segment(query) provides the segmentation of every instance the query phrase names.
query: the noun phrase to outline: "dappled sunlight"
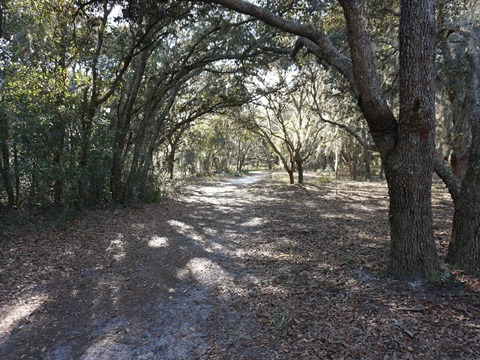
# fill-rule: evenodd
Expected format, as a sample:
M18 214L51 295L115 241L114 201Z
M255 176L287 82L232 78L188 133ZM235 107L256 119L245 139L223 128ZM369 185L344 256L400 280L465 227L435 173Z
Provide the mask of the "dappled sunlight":
M126 257L126 253L125 248L124 235L120 233L117 233L116 236L110 243L106 250L116 261L119 261Z
M128 348L129 344L125 344L123 339L124 335L129 332L129 324L125 324L120 324L109 325L111 328L105 329L104 333L96 337L82 355L81 359L97 359L116 358L118 353L120 353Z
M133 229L138 230L144 230L146 228L146 224L144 223L136 223L131 225Z
M171 226L179 233L195 241L202 242L204 242L204 238L196 232L194 228L191 226L181 221L175 220L168 220L167 223Z
M202 229L203 233L208 236L214 236L218 234L218 229L215 229L202 224L203 228Z
M265 223L265 219L260 217L254 217L256 218L252 218L245 222L241 224L240 225L240 226L253 227L259 226L264 224Z
M429 285L403 285L382 276L387 256L389 233L387 211L379 191L377 201L364 190L359 196L352 191L326 191L322 188L290 187L286 190L268 183L245 189L228 185L219 185L218 192L190 189L195 201L183 199L115 213L116 221L108 222L112 217L109 211L95 223L90 217L71 235L61 234L59 245L67 239L83 239L74 247L65 247L60 254L69 254L69 258L47 267L41 274L44 286L50 286L46 303L35 304L33 298L7 304L0 313L0 330L4 333L2 346L18 358L84 359L143 358L181 359L186 358L215 358L220 356L219 349L228 349L229 357L238 358L251 353L256 343L277 346L275 350L289 358L301 358L297 349L315 349L324 346L336 349L337 342L358 351L390 341L390 334L415 348L406 330L414 332L419 348L426 349L424 339L440 325L441 330L460 329L460 335L450 336L449 348L465 337L475 341L479 326L472 296L463 304L450 297L476 293L451 287L435 291L431 299ZM433 347L445 343L442 334L430 342ZM308 358L329 358L328 354L305 353ZM271 358L273 354L263 350L254 358ZM56 282L52 285L50 272L55 270ZM448 227L441 225L440 230L448 232ZM241 352L231 351L238 345ZM70 257L78 262L71 265Z
M205 186L201 188L201 192L205 195L209 196L218 194L219 192L223 192L226 190L222 187L219 187L218 185L216 186Z
M21 296L10 303L0 308L0 339L5 336L8 335L21 320L29 317L32 313L43 305L49 298L46 293L37 294L26 296Z
M203 285L212 286L218 286L220 285L225 286L233 282L232 276L227 273L224 269L210 259L206 258L199 258L197 257L192 259L188 262L184 268L178 270L177 275L178 278L183 280L191 276L197 281Z
M113 306L117 307L121 305L122 297L123 295L121 291L122 287L125 282L125 280L129 280L122 277L120 276L113 280L109 285L110 291L110 300ZM101 299L97 299L95 304L97 308L98 306L97 312L100 308L101 303Z
M235 185L248 185L256 183L260 181L268 176L266 173L260 172L251 172L249 176L245 176L234 179L229 182L230 184Z
M262 174L259 175L243 177L226 182L217 183L212 185L205 185L195 189L188 193L188 197L183 198L183 202L190 204L199 204L201 207L214 205L216 211L220 211L226 213L239 212L243 211L244 207L250 203L250 201L244 197L237 197L236 194L239 185L252 184L259 181L266 175Z
M153 235L148 242L148 246L155 248L160 248L167 247L171 244L169 244L169 239L165 237L161 237L154 235Z
M208 241L208 245L206 246L204 250L208 253L212 253L216 252L217 253L222 252L227 253L228 250L227 250L225 246L222 245L218 242L212 241Z
M334 221L342 220L343 221L347 220L348 221L357 221L362 222L366 219L361 214L350 212L352 213L340 213L332 212L330 213L323 213L322 212L321 217L325 219L330 219Z
M374 206L369 202L358 200L358 201L350 203L349 206L353 209L357 210L360 212L365 213L376 214L379 210L382 211L387 211L388 207L388 203L387 202L377 204L381 206L380 209L378 207Z

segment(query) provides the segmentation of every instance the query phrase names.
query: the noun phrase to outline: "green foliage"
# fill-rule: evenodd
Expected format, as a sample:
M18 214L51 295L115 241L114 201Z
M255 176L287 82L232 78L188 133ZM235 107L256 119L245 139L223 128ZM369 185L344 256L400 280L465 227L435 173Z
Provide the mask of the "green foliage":
M320 184L321 185L326 185L330 184L331 180L331 175L328 171L328 173L321 173L319 177L318 176L318 180Z
M82 5L72 0L14 0L5 4L8 15L3 34L6 40L0 42L1 80L0 84L1 110L5 124L0 144L6 144L7 164L4 168L11 185L17 183L15 204L44 205L52 202L68 207L108 202L113 194L113 183L117 184L115 201L130 199L154 200L164 196L162 170L167 165L166 158L180 147L179 170L187 173L228 171L242 168L246 156L252 147L243 130L229 126L229 121L209 115L219 113L248 100L250 95L243 83L244 77L257 71L260 57L266 65L274 57L258 51L256 47L275 36L264 28L245 21L242 16L217 9L176 2L166 3L129 2L120 13L112 11L114 2L92 2ZM187 140L182 139L191 123L205 116L212 118L212 127L207 126ZM7 202L6 183L2 180L0 202ZM244 159L235 164L236 154Z
M361 162L362 150L353 138L332 125L322 125L318 114L346 123L368 142L368 131L359 119L351 115L357 111L355 103L345 90L345 82L325 64L319 64L306 54L293 65L289 53L296 39L222 8L182 2L128 2L120 12L112 11L114 2L93 1L80 6L75 0L13 0L5 3L7 14L4 37L0 42L0 110L6 120L8 135L3 135L0 144L8 144L11 183L19 182L17 204L44 205L54 203L65 206L110 202L112 198L112 182L118 179L119 195L114 201L162 198L165 172L170 166L177 177L227 172L242 172L247 167L273 168L281 164L269 143L258 132L259 126L266 130L276 110L282 122L270 128L272 142L287 159L296 153L311 171L333 167L334 158L342 151L352 156L344 159L345 166ZM396 41L391 35L396 32L398 4L394 0L386 2L375 1L367 4L386 92L395 93ZM341 8L336 1L284 1L266 3L287 18L311 22L323 30L346 51L345 23ZM264 97L274 99L278 106L262 112L255 105L265 106ZM3 181L0 186L0 203L7 203L6 188ZM281 126L287 131L286 141L279 141ZM449 17L459 16L461 11L450 8ZM113 173L115 153L120 172ZM257 124L253 124L249 112L252 108ZM275 86L284 87L282 92L275 92ZM322 176L322 183L331 180ZM239 108L247 102L250 107ZM81 184L86 188L81 195Z

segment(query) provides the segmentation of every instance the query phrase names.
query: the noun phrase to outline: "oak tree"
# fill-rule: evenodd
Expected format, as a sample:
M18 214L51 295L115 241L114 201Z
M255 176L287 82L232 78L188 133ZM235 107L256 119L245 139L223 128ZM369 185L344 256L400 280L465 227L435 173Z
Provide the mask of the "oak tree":
M240 0L217 0L204 2L215 3L256 18L269 25L299 37L296 48L305 47L321 61L329 64L345 77L365 119L382 158L390 196L390 209L389 213L391 246L388 270L392 275L401 278L421 277L427 278L440 269L433 236L431 201L431 189L434 160L435 112L435 74L434 64L436 47L435 0L400 0L399 51L399 71L400 75L399 116L395 116L382 91L375 60L365 4L360 0L339 0L345 20L349 47L350 57L341 52L324 31L314 23L304 23L296 19L289 19L258 5Z

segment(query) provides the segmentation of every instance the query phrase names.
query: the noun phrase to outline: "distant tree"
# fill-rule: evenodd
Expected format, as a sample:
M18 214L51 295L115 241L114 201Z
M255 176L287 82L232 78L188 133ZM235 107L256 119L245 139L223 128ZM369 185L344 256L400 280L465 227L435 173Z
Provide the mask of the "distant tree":
M350 175L355 181L360 175L370 176L371 172L372 152L377 150L372 140L362 116L358 116L353 99L347 94L342 93L338 87L336 82L332 80L332 74L317 66L313 66L310 64L304 73L307 77L307 81L304 86L309 96L310 102L305 104L318 118L320 124L325 124L329 125L323 132L323 137L332 139L335 144L335 172L337 172L340 158L349 169Z
M285 170L288 173L290 185L295 183L294 175L295 169L295 165L293 145L289 147L289 139L286 127L281 128L281 124L285 122L284 117L284 103L273 100L269 102L268 109L265 113L261 113L259 109L250 109L249 114L244 118L243 123L245 128L259 136L262 140L263 144L276 154L280 160Z

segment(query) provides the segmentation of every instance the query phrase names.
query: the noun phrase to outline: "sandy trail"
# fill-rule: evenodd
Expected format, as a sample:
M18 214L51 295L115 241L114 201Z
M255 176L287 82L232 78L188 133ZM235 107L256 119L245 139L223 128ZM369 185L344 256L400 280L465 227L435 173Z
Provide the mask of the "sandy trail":
M77 236L71 248L66 244L61 244L60 257L53 256L54 265L49 272L6 301L0 311L0 358L5 359L187 359L202 358L222 354L242 358L254 357L269 358L273 350L259 346L262 335L255 321L244 306L249 284L258 280L239 261L248 250L248 235L255 232L257 220L252 209L256 201L248 192L248 186L260 180L265 175L260 173L225 182L189 188L183 199L172 204L147 206L135 211L121 210L89 220L90 228L82 233L83 222L79 223L75 234L61 235L51 241L60 241Z

